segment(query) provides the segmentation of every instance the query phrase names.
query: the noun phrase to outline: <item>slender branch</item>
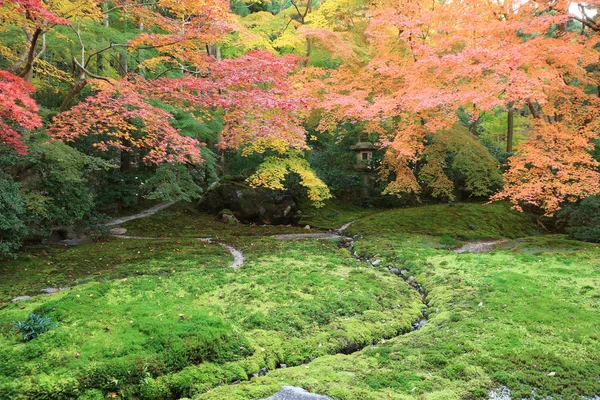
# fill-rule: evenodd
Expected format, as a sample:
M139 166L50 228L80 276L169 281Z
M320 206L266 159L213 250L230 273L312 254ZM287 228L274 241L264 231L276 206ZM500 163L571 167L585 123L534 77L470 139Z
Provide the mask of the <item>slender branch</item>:
M279 36L282 36L286 31L289 26L293 20L293 18L290 18L290 19L283 30L280 32Z
M46 37L44 32L42 35L42 47L41 49L35 57L35 59L39 59L45 52L47 50L46 41Z
M80 64L74 56L72 62L86 74L92 78L102 80L112 84L111 80L109 78L95 74L87 70L86 67Z
M27 61L23 69L19 72L19 77L23 78L27 77L30 72L32 68L38 39L43 32L41 28L37 28L31 38L31 42L27 57Z
M207 77L211 73L204 71L192 70L188 69L183 66L179 65L179 66L172 67L165 70L160 73L156 76L155 75L154 79L158 79L164 75L168 72L174 70L179 70L183 72L188 73L192 75L200 75L203 77Z
M298 15L301 19L301 21L304 25L304 18L298 6L297 5L295 0L291 0L291 4L293 5L296 10Z
M302 19L304 21L306 17L312 8L312 0L307 0L307 5L303 16Z
M129 47L129 44L121 44L111 43L108 47L104 48L90 54L85 62L85 66L87 67L87 66L91 60L91 58L112 48L117 47Z

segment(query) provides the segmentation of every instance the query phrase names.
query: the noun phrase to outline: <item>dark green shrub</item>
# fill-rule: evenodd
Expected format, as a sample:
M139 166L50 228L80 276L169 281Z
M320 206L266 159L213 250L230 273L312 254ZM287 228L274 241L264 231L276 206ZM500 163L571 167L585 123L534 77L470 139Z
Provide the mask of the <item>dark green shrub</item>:
M0 238L0 255L5 255L17 249L26 233L28 239L43 239L56 227L72 227L88 219L94 207L94 199L90 189L89 179L93 172L110 168L110 164L98 158L88 156L61 142L51 141L46 133L42 131L33 133L28 139L28 155L20 155L13 152L3 153L0 159L0 170L6 172L0 176Z
M436 198L454 200L457 192L474 197L481 197L489 195L502 186L502 180L499 165L486 148L479 143L476 138L465 128L459 125L455 125L449 129L433 133L430 137L423 153L423 162L418 173L419 180L425 184L424 193Z
M40 134L30 145L28 156L21 161L22 168L29 171L20 175L19 180L23 182L23 189L29 223L41 230L54 226L72 226L76 223L85 219L94 207L94 200L89 188L88 177L92 172L109 168L109 164L99 159L85 155L63 143L54 141L48 142L45 134Z
M14 324L15 331L22 336L23 341L29 341L34 339L40 335L47 332L51 329L57 326L49 317L31 313L27 319L23 321L19 321Z
M99 176L94 191L96 194L96 201L99 207L103 211L114 211L121 208L135 206L143 198L143 194L141 184L151 177L151 172L147 171L125 172L121 172L117 170L111 170Z
M594 195L586 198L576 204L568 206L557 215L558 219L567 218L567 223L566 232L571 236L579 240L596 242L600 240L600 195Z
M202 188L195 183L192 176L184 164L170 163L158 167L154 175L145 182L145 190L150 192L146 198L153 199L175 201L181 200L190 202L199 198L202 192Z
M26 235L28 231L25 223L26 213L23 200L19 191L19 185L15 183L6 175L0 174L0 257L11 255L20 247L22 239Z

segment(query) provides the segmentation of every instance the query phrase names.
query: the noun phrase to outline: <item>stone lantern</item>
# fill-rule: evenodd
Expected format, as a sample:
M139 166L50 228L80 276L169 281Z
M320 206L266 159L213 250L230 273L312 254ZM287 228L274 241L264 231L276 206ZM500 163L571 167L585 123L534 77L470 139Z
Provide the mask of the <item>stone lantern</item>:
M357 161L355 167L356 170L361 172L369 170L373 155L373 152L378 149L374 144L368 141L361 141L354 145L350 147L352 151L356 152L357 156Z
M370 177L370 173L372 170L372 164L373 152L378 149L374 144L370 142L365 138L360 138L358 144L351 146L351 150L357 154L357 161L355 165L355 170L363 173L363 183L361 187L361 196L364 202L369 200Z

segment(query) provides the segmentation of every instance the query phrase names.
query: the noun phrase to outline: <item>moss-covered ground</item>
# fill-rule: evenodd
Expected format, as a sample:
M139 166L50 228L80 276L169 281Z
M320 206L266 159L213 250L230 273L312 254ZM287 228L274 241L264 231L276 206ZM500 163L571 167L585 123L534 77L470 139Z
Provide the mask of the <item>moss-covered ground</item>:
M171 238L151 241L117 239L73 248L38 249L2 265L2 298L34 292L33 288L80 283L55 295L37 295L23 302L2 304L0 311L0 398L129 398L262 399L278 391L282 385L294 385L338 399L485 399L489 390L506 385L515 398L552 398L573 399L600 394L600 250L597 245L573 241L559 235L537 235L536 225L530 217L510 211L506 204L463 204L391 210L366 216L350 227L350 233L364 236L354 247L359 254L384 260L376 269L354 259L347 250L339 250L335 242L314 240L281 242L267 237L275 233L306 233L296 228L225 225L186 207L168 209L152 217L127 223L128 234ZM48 315L60 326L26 344L14 335L10 323L24 319L31 312ZM427 290L429 321L421 330L410 332L410 325L420 317L423 303L417 292L387 270L388 264L403 269ZM488 254L457 253L451 250L466 240L509 238ZM232 257L220 246L195 241L193 237L213 237L242 249L248 260L239 270L228 269ZM354 213L341 211L331 225L356 219ZM251 377L263 368L269 371L265 376Z
M322 207L317 208L313 207L310 203L302 204L300 208L300 225L304 226L308 225L312 227L326 229L337 229L349 222L355 221L370 215L381 212L381 210L373 207L362 207L358 205L334 199L326 200Z

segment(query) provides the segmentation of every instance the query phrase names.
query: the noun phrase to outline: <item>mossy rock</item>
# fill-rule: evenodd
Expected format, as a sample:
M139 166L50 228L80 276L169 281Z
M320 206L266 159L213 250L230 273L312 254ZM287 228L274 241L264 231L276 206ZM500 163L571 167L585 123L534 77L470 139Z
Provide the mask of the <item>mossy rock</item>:
M277 225L285 225L294 223L296 219L297 206L291 196L283 192L264 188L255 188L236 182L225 182L206 193L204 198L200 205L200 209L206 211L213 213L217 213L221 218L226 212L230 212L240 221L260 224Z

